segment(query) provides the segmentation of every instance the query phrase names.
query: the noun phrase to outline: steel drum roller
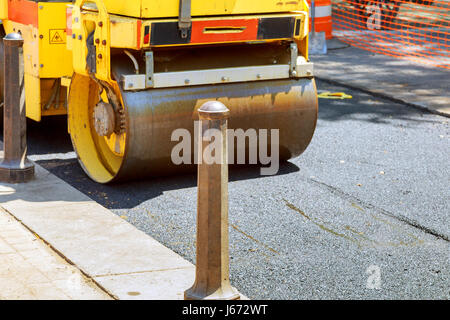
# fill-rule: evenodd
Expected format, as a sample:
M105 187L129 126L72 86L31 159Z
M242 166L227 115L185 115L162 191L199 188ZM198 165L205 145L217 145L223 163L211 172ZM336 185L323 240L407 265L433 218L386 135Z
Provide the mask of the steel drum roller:
M311 141L317 120L318 103L315 82L312 78L277 80L177 88L155 89L133 92L120 90L125 112L126 133L122 137L124 141L124 152L120 155L115 154L106 146L104 137L99 137L93 128L92 117L92 109L97 102L98 86L86 76L74 75L71 86L71 94L69 100L69 128L74 146L78 154L80 163L88 175L97 182L104 183L114 181L172 174L182 171L195 169L194 165L175 166L171 160L172 149L178 142L171 142L172 132L179 128L189 129L194 140L194 121L198 119L197 110L205 102L218 99L230 109L229 129L280 129L280 160L287 160L301 154ZM86 104L90 110L86 114Z

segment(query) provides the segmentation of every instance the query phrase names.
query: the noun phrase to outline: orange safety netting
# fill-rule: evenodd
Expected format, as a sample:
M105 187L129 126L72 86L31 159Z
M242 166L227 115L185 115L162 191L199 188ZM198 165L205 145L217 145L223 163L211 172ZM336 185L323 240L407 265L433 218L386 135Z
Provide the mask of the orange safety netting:
M332 0L333 36L351 45L377 53L408 59L416 62L435 66L450 69L450 0Z

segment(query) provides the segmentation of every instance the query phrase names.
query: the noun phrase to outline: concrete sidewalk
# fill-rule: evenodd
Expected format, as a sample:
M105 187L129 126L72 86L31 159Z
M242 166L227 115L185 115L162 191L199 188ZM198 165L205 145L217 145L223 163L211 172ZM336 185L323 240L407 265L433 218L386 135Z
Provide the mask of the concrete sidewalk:
M435 113L446 116L450 116L450 71L446 69L417 64L411 61L378 54L349 46L335 39L328 42L330 49L326 55L311 55L310 59L314 62L314 72L317 78L334 83L365 91L382 97L387 98Z
M195 274L195 266L180 256L66 183L36 164L36 178L30 182L22 184L12 184L0 183L0 209L2 208L0 220L0 297L7 299L26 299L30 298L43 299L105 299L178 300L184 298L184 291L193 285ZM74 293L70 286L74 278L73 274L77 274L83 279L80 290ZM13 243L21 224L13 219L19 220L28 230L22 229L23 239L17 248ZM38 239L34 234L51 246L52 250ZM8 287L17 288L5 294ZM64 260L57 258L56 251ZM56 265L56 269L52 267L49 261ZM22 277L29 273L31 277ZM26 270L22 263L27 263ZM61 274L60 269L67 270ZM88 277L81 276L81 272Z
M78 299L76 300L92 299L99 300L112 299L108 294L80 272L77 268L66 261L55 252L44 242L3 209L0 207L0 300L47 300Z

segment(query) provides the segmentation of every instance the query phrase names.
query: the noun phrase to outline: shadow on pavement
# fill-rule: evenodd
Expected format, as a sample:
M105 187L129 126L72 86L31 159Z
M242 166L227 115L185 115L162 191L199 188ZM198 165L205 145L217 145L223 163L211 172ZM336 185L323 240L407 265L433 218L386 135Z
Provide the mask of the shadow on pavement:
M37 163L58 177L85 194L98 203L109 209L128 209L133 208L144 202L160 196L166 191L197 187L197 178L196 173L165 177L151 178L145 180L115 183L105 185L94 182L87 176L81 168L76 159L70 159L68 160L53 160L37 161ZM246 166L242 167L230 167L229 172L229 182L270 177L270 176L260 176L260 167L252 166ZM280 163L280 169L277 175L283 175L292 173L300 170L295 164L288 162Z

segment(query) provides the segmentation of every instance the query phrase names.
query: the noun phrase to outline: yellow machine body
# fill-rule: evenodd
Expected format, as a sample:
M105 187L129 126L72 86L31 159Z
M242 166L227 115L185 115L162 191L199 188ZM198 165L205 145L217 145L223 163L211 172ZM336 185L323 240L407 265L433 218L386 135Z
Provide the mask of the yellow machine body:
M280 128L281 159L289 159L303 152L312 138L317 118L317 95L313 77L312 65L308 61L308 6L306 1L240 0L143 0L137 1L99 0L84 0L55 2L23 0L0 0L0 15L5 33L20 32L24 39L23 55L25 79L26 112L29 118L40 122L42 116L68 114L69 132L81 164L89 176L96 181L106 183L111 181L178 171L179 167L170 164L171 132L176 128L186 128L193 133L192 126L201 103L216 99L224 102L231 110L230 127L246 129ZM184 2L189 2L188 10L183 10ZM97 122L106 123L100 130Z

